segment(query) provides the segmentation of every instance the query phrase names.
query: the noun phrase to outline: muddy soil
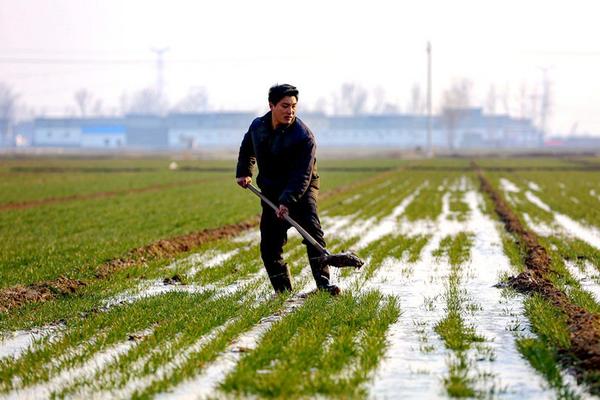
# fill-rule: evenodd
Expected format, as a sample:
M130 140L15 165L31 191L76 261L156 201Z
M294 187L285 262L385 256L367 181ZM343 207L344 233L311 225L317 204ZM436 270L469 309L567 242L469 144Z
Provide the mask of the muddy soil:
M173 238L160 240L149 245L131 250L127 255L121 258L110 260L96 269L96 277L101 279L105 278L115 272L135 265L139 265L150 260L172 257L180 253L189 251L207 242L236 236L242 232L258 225L258 216L236 224L232 224L179 236Z
M485 167L485 171L496 172L525 172L529 171L548 172L570 172L577 171L581 172L600 171L600 164L589 163L578 166L518 166L514 167L506 166L495 166ZM459 172L467 172L472 171L472 167L448 166L438 166L415 165L404 167L408 170L425 171L437 171L444 172L448 171Z
M0 212L3 211L31 208L46 205L63 203L76 201L112 197L129 194L155 191L164 189L194 185L207 182L210 179L199 179L183 182L177 182L162 184L158 184L140 188L117 191L108 191L98 192L82 195L73 195L61 197L52 197L43 199L20 202L11 202L3 204L0 204Z
M19 307L27 303L36 302L41 302L74 293L87 284L80 280L71 279L66 277L60 277L56 280L41 282L26 286L22 285L17 285L0 291L0 312L6 312L11 309Z
M570 334L570 348L560 349L563 360L576 371L578 378L600 374L600 315L592 313L572 303L565 293L556 288L549 278L551 274L556 272L551 269L551 260L546 249L540 244L536 235L524 227L514 212L485 177L480 169L477 170L482 190L493 200L496 212L505 225L505 229L516 237L525 253L524 261L526 269L523 273L509 278L507 285L523 293L538 293L564 313L567 318L567 323ZM590 388L592 392L596 394L600 393L600 385Z
M147 261L172 257L182 252L186 252L207 242L235 236L246 230L256 226L258 222L258 216L243 222L201 231L168 239L163 239L146 246L131 250L126 256L108 261L97 268L95 275L97 279L104 279L117 271L130 267L142 265ZM17 285L0 290L0 312L5 312L31 302L42 302L54 299L58 297L75 293L83 286L92 282L87 282L60 277L56 280L32 284L27 286Z
M145 246L130 250L125 256L107 261L95 270L95 279L104 279L116 272L128 268L141 265L148 261L175 256L180 253L189 251L207 242L236 236L245 231L258 225L260 218L258 215L242 222L200 231L167 239L163 239ZM75 293L77 289L92 282L76 281L61 277L57 280L32 284L27 286L19 285L6 288L0 290L0 312L5 312L31 302L42 302L54 299L60 295ZM353 183L328 191L321 197L325 199L337 195L386 176L392 171L385 171L366 180ZM135 190L156 190L158 184L151 189L145 188ZM65 282L76 282L70 286ZM185 184L197 183L195 180ZM161 185L162 188L167 185Z

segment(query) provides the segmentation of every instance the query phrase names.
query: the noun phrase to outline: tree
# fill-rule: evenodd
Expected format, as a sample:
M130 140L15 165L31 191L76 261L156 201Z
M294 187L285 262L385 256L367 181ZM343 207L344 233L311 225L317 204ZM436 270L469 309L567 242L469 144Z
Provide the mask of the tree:
M74 97L81 117L87 117L92 104L93 96L91 92L86 89L82 88L75 92Z
M327 100L323 97L319 97L315 103L314 104L313 111L316 113L320 113L325 114L327 111Z
M12 135L12 127L15 121L16 115L18 95L15 94L11 87L4 83L0 82L0 132L2 136L2 143L8 143L9 139Z
M497 106L498 98L496 90L495 85L492 84L489 89L486 101L486 112L490 114L496 114L496 110Z
M366 105L368 97L368 93L366 89L354 83L345 83L342 84L338 93L334 94L333 99L333 105L334 113L340 115L357 115L364 114L366 110Z
M408 113L412 114L419 115L423 114L425 110L425 101L424 101L421 88L419 84L415 83L411 89L411 97L407 109Z
M472 85L471 81L463 77L462 79L456 80L451 84L450 88L444 91L442 101L442 120L447 132L448 147L454 150L455 142L455 131L459 124L462 114L464 110L471 107L472 91Z
M96 99L94 103L93 110L93 114L97 116L99 116L103 114L104 112L103 104L102 100L98 99Z
M192 113L205 112L209 109L208 100L208 94L206 88L202 87L194 87L189 90L187 95L180 101L174 109L175 111L183 113Z
M127 96L122 96L121 101L122 107L129 113L136 114L163 115L167 107L167 101L154 89L150 88L146 88L134 93L130 101L129 102Z

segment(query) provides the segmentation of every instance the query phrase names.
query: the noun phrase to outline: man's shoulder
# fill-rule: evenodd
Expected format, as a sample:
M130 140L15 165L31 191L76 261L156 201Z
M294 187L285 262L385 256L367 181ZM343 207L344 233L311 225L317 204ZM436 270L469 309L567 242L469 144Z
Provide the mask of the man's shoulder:
M296 117L294 125L295 125L295 130L296 130L298 134L311 140L314 140L314 135L310 128L303 122L300 118Z
M264 120L265 116L259 116L254 119L251 124L250 127L252 129L258 128L260 126L264 125Z

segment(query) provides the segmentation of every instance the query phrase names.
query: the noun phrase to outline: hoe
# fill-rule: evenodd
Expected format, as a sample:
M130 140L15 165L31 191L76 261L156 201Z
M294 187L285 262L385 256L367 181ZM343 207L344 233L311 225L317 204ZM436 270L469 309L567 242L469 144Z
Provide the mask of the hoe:
M346 252L335 254L331 253L317 242L310 234L288 215L283 216L286 221L292 225L301 235L305 239L316 248L318 249L321 254L318 260L321 264L340 268L343 267L353 267L360 270L364 263L354 252ZM273 210L277 211L278 207L264 195L254 186L250 184L247 187L263 201L270 206Z

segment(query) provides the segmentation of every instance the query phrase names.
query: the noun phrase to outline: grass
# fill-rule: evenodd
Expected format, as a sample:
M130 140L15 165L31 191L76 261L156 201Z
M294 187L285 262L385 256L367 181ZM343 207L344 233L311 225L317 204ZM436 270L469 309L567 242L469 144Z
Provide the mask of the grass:
M426 186L422 188L415 198L414 201L409 204L405 211L404 216L410 221L422 220L423 219L434 220L442 213L442 198L444 191L439 189L448 178L448 176L442 175L433 175L429 174L428 179L422 179L423 182L427 182Z
M399 310L394 298L385 298L376 292L369 292L359 295L345 294L339 298L333 299L326 294L316 295L308 299L304 307L275 325L266 335L257 349L242 359L234 372L225 379L221 389L241 395L253 395L284 398L298 398L317 395L344 398L362 396L366 394L361 386L367 379L371 370L376 366L385 346L385 331L398 318Z
M178 172L157 170L156 163L166 163L166 160L140 162L141 168L149 168L148 172L130 174L124 177L120 174L82 173L74 181L70 180L72 173L16 173L8 172L9 179L22 186L19 190L7 188L11 193L20 193L19 201L38 196L28 193L39 186L38 181L48 175L53 178L57 175L66 177L67 186L75 193L84 193L94 186L97 177L111 175L113 183L92 190L116 190L133 182L137 185L146 186L145 179L165 183L181 182L181 176L209 179L204 183L179 187L167 187L155 192L130 193L112 197L78 201L0 212L0 287L31 283L52 279L62 275L80 279L92 277L96 266L107 260L120 257L130 249L143 246L160 239L243 221L259 213L258 203L254 197L239 189L233 182L233 173L219 172L226 164L201 162L195 167L207 169L216 168L218 172ZM324 191L348 184L358 177L352 173L332 172L323 176ZM50 180L44 187L50 192L39 195L45 197L55 195L56 185L61 186L61 181ZM90 168L85 161L66 161L66 168ZM60 165L57 160L39 161L38 167L45 168ZM107 161L100 160L93 163L98 168L116 168ZM356 173L360 176L373 176L376 172ZM130 167L137 164L130 163L124 164Z
M562 312L537 294L525 300L525 309L533 330L537 333L538 338L518 338L517 343L520 352L530 363L532 367L542 374L546 380L557 392L560 398L575 399L580 398L564 380L561 370L561 365L559 353L560 348L568 348L570 343L569 334L566 322L566 318Z
M562 369L559 353L559 349L568 349L570 345L569 332L566 322L566 316L558 309L539 295L535 294L524 299L525 314L536 337L520 337L520 327L513 327L516 335L516 342L519 351L532 367L542 374L550 386L554 388L559 398L579 398L577 394L565 383L561 373ZM566 271L560 254L572 253L572 249L568 250L561 239L559 244L555 238L540 238L541 243L550 253L552 264L550 278L557 287L565 289L566 285L577 285ZM504 232L502 238L504 251L510 260L515 272L522 272L525 268L524 263L525 249L513 235ZM581 291L577 289L570 292L570 300L577 302L578 295L581 300ZM521 203L517 202L516 209L520 212L532 211ZM511 288L509 295L515 295ZM551 250L554 246L558 250Z
M445 317L434 326L434 330L442 339L446 347L452 351L448 364L448 375L443 379L448 395L452 397L472 397L479 394L475 389L476 380L472 373L474 367L470 361L467 352L476 343L487 340L476 333L475 327L467 325L464 318L467 307L467 293L460 288L462 274L461 269L469 258L472 241L472 236L465 232L461 232L454 236L447 236L440 241L439 248L432 253L437 258L446 257L451 266L448 282L444 296L447 313Z
M43 384L69 369L80 367L106 349L129 342L129 335L138 335L130 349L89 376L82 376L55 389L54 397L84 397L117 393L133 381L148 380L125 397L150 398L198 376L241 335L288 308L287 296L272 298L256 242L235 243L219 239L168 259L157 259L114 274L103 280L93 280L77 294L41 304L30 304L0 316L0 331L34 327L62 321L59 336L38 341L34 348L17 359L0 359L0 393L28 384ZM9 178L0 187L12 192L3 201L14 201L116 190L209 177L205 184L167 187L152 192L130 193L0 213L0 274L2 286L53 278L63 273L75 277L89 277L99 262L123 255L127 250L166 237L241 220L259 212L256 200L233 185L230 162L177 161L189 171L165 171L165 159L125 161L91 160L0 160L0 173ZM368 398L367 385L389 346L388 327L399 319L402 306L397 298L352 285L337 299L318 292L271 326L254 349L247 351L220 387L229 397L305 397ZM363 220L381 221L419 187L423 188L397 221L402 225L436 219L441 214L442 198L447 192L451 215L462 221L469 211L461 189L452 185L463 176L472 181L468 159L403 161L383 160L319 162L324 192L338 188L347 189L320 201L322 217L353 217L350 225ZM443 384L449 397L495 396L496 392L480 390L480 382L491 378L478 371L478 359L493 360L496 356L485 343L493 338L482 337L466 318L479 310L461 287L472 239L466 231L443 239L434 256L446 259L452 265L443 298L447 313L435 324L435 331L450 352ZM574 394L561 378L558 350L566 342L564 318L541 299L526 300L526 314L536 335L532 338L517 337L520 351L554 388L559 396L567 397ZM431 236L392 232L358 251L361 256L370 260L358 280L369 280L387 257L409 264L418 262ZM151 297L105 310L101 306L108 300L150 280L158 280L178 274L189 285L214 285L215 289L199 294L172 293ZM561 238L548 238L547 245L557 245L552 257L597 263L598 251L579 241L556 242ZM285 249L297 289L313 279L299 273L307 265L304 245L294 236ZM197 252L207 258L238 249L227 261L189 273L194 266L186 257ZM563 284L577 304L593 306L557 263L557 284ZM419 340L416 350L426 355L437 351L425 332L426 321L411 320ZM324 232L332 252L352 247L360 238L343 233L339 238ZM522 268L521 250L510 235L503 234L504 248L515 268ZM222 287L256 276L258 281L233 293L215 296ZM522 178L508 177L522 187L534 180L546 191L552 190L548 183L521 170ZM530 165L550 166L553 160L534 160ZM340 279L352 279L357 272L344 270ZM45 172L38 167L64 168L66 172ZM493 213L493 206L486 200L486 213ZM93 169L116 168L103 174ZM513 164L527 167L526 159Z
M406 259L410 263L416 262L420 257L421 251L431 237L424 235L412 236L396 235L390 234L370 243L369 245L359 251L359 256L365 258L370 257L370 261L366 268L365 279L370 278L381 264L384 259L388 257L392 257L398 260Z

